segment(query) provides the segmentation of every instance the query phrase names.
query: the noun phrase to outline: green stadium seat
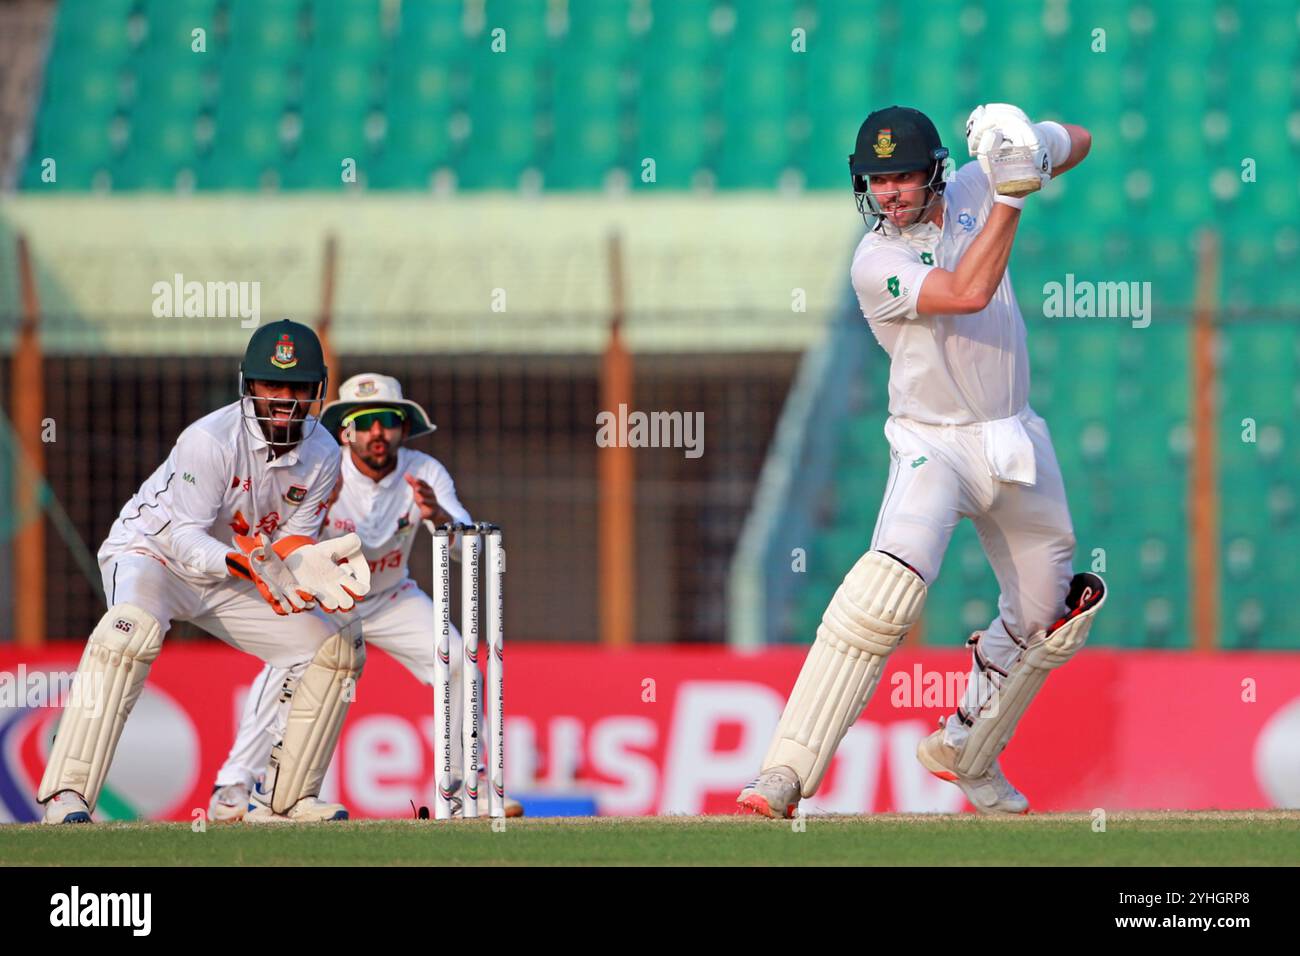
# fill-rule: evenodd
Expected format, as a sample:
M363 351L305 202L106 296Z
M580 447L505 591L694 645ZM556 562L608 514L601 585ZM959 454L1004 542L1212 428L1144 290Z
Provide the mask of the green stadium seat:
M131 51L132 43L128 25L135 0L63 0L57 6L53 28L52 60L61 69L81 63L94 63L104 65L120 63Z
M445 64L431 63L398 63L392 65L388 77L386 101L388 110L395 113L422 112L434 115L445 116L452 110L454 102L454 78L452 69Z
M633 37L629 22L629 10L624 4L605 0L568 0L568 30L563 39L564 49L557 58L557 66L574 58L619 60L628 53Z
M448 117L435 111L416 109L391 112L388 116L385 151L395 162L386 168L396 173L403 165L411 169L399 177L404 179L414 178L427 185L428 176L436 167L450 162L452 143Z
M452 3L402 3L398 32L393 41L393 55L395 63L420 64L430 63L452 66L463 60L471 52L471 40L464 32L460 5Z
M740 126L738 130L725 136L723 149L718 162L718 185L724 188L743 188L769 190L777 186L783 173L791 166L786 125L780 117L768 116L755 119Z
M706 166L706 158L711 154L704 130L709 121L706 115L698 113L693 116L694 124L690 126L679 118L656 116L640 118L634 154L633 185L637 188L662 189L684 189L694 185L696 173ZM648 158L655 161L655 183L641 182L641 163Z
M665 60L689 64L699 64L712 54L718 44L710 23L711 10L704 4L673 4L657 4L653 10L652 25L646 36L642 55L644 64L662 64Z
M74 114L47 115L42 120L35 137L23 177L24 187L30 189L86 190L95 186L99 174L107 171L117 151L110 133L111 118L94 121L88 121ZM43 162L47 157L55 160L56 183L46 183L41 180Z
M117 66L107 66L97 63L90 63L48 76L41 109L47 114L60 114L79 115L90 121L108 116L118 107L123 83L123 70Z
M197 154L196 122L193 116L160 110L139 109L131 116L129 145L123 160L130 162L136 159L152 164L181 165L191 163Z
M350 161L356 174L358 184L364 184L372 151L366 135L366 115L362 112L347 113L323 108L304 114L301 139L295 155L282 166L284 188L334 190L348 187L343 178L345 161Z
M155 53L135 63L135 79L137 86L135 98L136 109L142 109L192 118L213 102L217 84L216 65L197 54L185 54L167 56Z
M897 33L897 11L885 9L869 11L852 0L833 0L819 4L815 38L819 47L823 46L837 58L843 56L859 58L862 50L884 50Z
M462 189L518 189L523 172L536 161L536 135L532 115L482 117L472 132L465 152L456 162L457 183Z
M342 63L352 59L370 61L379 57L387 47L388 37L384 30L383 0L350 0L342 4L328 0L316 0L311 4L314 50L327 52L330 57Z
M338 62L326 50L313 50L308 60L304 74L303 97L304 109L323 115L330 113L351 114L369 109L377 103L375 69L369 62L354 58Z
M493 122L496 115L505 114L514 116L534 114L537 110L540 72L536 63L525 58L479 51L475 53L471 61L471 89L468 107L473 118Z
M259 163L244 157L231 160L215 157L210 154L201 158L196 164L196 189L207 191L258 191L268 187L268 182L278 183L278 173L275 166Z
M620 130L620 119L617 113L595 114L567 109L556 115L552 149L550 159L543 170L546 187L556 189L588 189L601 183L606 175L617 167L625 168L630 177L634 172L625 161Z
M281 62L263 62L256 59L230 55L223 63L220 78L220 88L218 114L248 114L260 117L279 114L295 97L291 67Z
M262 63L283 64L301 56L305 48L303 28L304 21L301 0L266 0L256 3L236 3L230 7L229 54L252 58Z
M216 57L218 48L217 19L217 0L151 0L142 8L147 31L141 55L166 57L178 64L189 58ZM192 32L202 28L205 32L206 53L200 53L193 50L194 36Z
M488 5L484 34L478 41L484 49L490 49L496 38L494 31L505 31L499 35L504 42L504 52L490 55L509 57L514 60L525 60L533 65L548 54L551 43L548 33L548 0L511 0L510 4Z
M201 189L257 189L268 172L276 169L283 155L281 130L282 118L280 113L244 111L224 100L216 115L215 141L223 145L198 165L197 186Z
M752 61L757 69L765 62L776 65L783 59L788 62L805 54L792 52L793 39L792 32L795 28L809 29L810 22L793 0L770 0L770 2L737 8L735 24L726 43L728 60L733 60L739 57ZM804 50L808 48L806 36Z

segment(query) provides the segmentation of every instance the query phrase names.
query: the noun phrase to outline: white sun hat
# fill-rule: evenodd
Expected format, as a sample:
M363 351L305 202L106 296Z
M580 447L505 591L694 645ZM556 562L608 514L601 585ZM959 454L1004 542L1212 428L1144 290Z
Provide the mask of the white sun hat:
M320 425L336 436L344 418L356 412L363 412L370 408L376 409L399 408L404 412L411 424L408 438L413 438L436 431L436 427L425 410L416 402L404 398L400 383L396 378L375 373L361 373L346 380L339 386L339 399L329 403L321 410Z

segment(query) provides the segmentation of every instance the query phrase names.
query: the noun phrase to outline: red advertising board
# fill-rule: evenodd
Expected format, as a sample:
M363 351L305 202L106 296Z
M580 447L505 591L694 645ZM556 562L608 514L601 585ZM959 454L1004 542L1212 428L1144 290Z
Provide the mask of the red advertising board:
M1300 654L1205 654L1087 650L1049 679L1002 759L1005 771L1038 810L1300 806ZM797 647L741 656L722 649L638 649L614 653L590 647L529 645L509 648L506 661L507 786L514 793L578 791L590 793L604 814L730 813L737 790L755 773L804 655ZM258 670L258 662L221 644L165 646L124 735L100 808L102 815L185 819L208 802L213 779L231 742L243 695ZM961 650L900 649L862 719L850 730L819 793L805 803L808 812L951 811L969 809L958 790L924 772L914 757L915 743L952 709L970 660ZM356 817L401 817L432 801L432 694L391 658L375 651L368 662L324 794L344 801ZM0 820L33 819L37 786L57 711L40 693L74 671L82 646L66 642L32 653L0 649Z

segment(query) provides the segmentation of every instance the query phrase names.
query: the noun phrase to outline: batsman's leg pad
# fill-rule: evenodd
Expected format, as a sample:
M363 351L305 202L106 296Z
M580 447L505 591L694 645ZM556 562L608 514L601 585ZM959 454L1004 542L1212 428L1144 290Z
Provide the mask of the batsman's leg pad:
M814 795L843 736L860 715L880 679L887 657L921 616L927 589L924 580L906 564L883 552L869 551L854 565L833 596L797 680L763 764L764 769L788 765L799 777L804 798Z
M1067 613L1048 628L1032 637L1003 677L984 672L990 679L990 691L976 715L968 719L970 729L957 762L957 769L962 775L981 776L988 772L1008 742L1031 700L1041 688L1049 672L1065 664L1084 644L1097 612L1105 602L1106 588L1101 578L1091 572L1074 575L1067 598Z
M38 792L38 801L44 803L61 790L72 790L82 795L93 812L124 725L142 690L152 664L161 650L163 636L159 622L148 612L130 603L112 606L97 625L89 639L65 705Z
M273 749L268 765L265 789L271 793L270 806L275 813L283 814L305 796L318 796L364 665L365 651L361 621L353 621L323 643L300 678L285 689L290 694L288 718L283 738Z

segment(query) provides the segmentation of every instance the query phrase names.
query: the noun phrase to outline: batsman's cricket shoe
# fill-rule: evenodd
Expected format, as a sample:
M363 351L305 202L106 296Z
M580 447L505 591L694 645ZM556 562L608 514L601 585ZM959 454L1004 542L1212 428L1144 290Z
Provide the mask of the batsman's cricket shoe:
M211 822L226 823L240 822L248 810L250 799L250 788L242 782L215 787L210 803L208 817Z
M996 760L987 773L978 777L960 774L957 769L958 749L944 741L944 729L941 721L940 728L919 742L917 748L918 759L926 769L937 777L957 785L979 812L991 814L1026 814L1029 810L1029 800L1013 786L1003 773Z
M81 795L71 790L64 790L57 793L45 803L42 822L46 824L91 823L91 815L88 805Z
M780 766L762 772L739 793L737 802L741 810L773 818L794 818L801 795L801 785L798 777L790 767Z
M349 814L342 804L325 802L314 796L303 797L284 814L276 814L269 804L269 795L264 793L258 788L254 788L249 801L248 810L244 817L245 823L310 823L348 820Z

